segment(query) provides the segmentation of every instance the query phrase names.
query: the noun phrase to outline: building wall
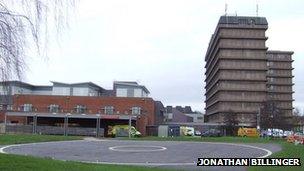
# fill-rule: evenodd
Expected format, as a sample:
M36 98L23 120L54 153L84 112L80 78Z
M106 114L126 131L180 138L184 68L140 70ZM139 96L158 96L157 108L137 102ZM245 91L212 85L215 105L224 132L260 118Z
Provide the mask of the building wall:
M56 96L60 95L61 96L70 96L71 94L70 95L71 90L70 87L59 87L55 86L57 87L54 86L53 88L52 95Z
M193 118L193 122L199 122L203 123L204 121L204 114L198 113L191 113L189 114L184 114L186 115L192 118Z
M25 104L33 104L33 112L37 112L41 113L45 112L49 112L48 106L52 104L59 105L59 113L76 113L74 108L78 105L82 105L86 107L86 111L83 113L90 114L104 114L104 106L114 106L114 115L130 115L132 112L132 107L139 107L142 109L142 113L137 119L137 125L142 133L146 132L145 130L147 125L155 125L157 119L154 100L150 98L137 98L115 97L96 97L74 96L63 96L27 95L19 95L13 97L13 110L16 111L20 110L21 106Z
M14 94L31 94L32 92L33 91L29 88L27 88L19 86L12 86L11 89L11 93Z
M260 20L264 20L264 18L254 17L234 17L226 18L223 16L220 20L214 34L211 39L205 59L206 77L205 81L206 83L206 111L207 121L212 122L223 122L224 114L232 111L238 114L238 117L242 124L254 124L255 120L248 119L256 115L260 103L266 100L266 72L267 68L266 63L266 51L265 40L266 42L265 32L267 29L267 21L263 23L259 23ZM232 18L233 22L230 21Z
M284 115L288 116L292 116L293 104L292 106L293 99L292 95L293 93L292 85L293 87L292 77L293 79L292 72L292 61L293 63L292 56L293 52L283 51L268 51L267 54L267 65L268 69L267 76L267 99L273 101L275 101L276 105L284 111Z
M85 87L87 88L81 87L72 87L72 92L73 96L88 96L89 92L89 88Z
M136 83L136 85L134 82L134 85L130 84L131 85L121 85L116 83L115 82L113 87L116 93L116 96L119 97L146 97L148 96L148 92L146 92L144 88Z
M278 107L284 110L286 115L292 115L292 92L292 61L291 56L293 52L271 51L267 51L265 44L267 38L265 35L268 25L266 19L262 17L254 17L222 16L212 37L205 57L206 65L205 79L206 85L205 87L206 91L206 120L209 122L224 122L225 113L233 112L238 114L238 120L240 120L241 124L255 126L256 124L256 115L262 103L267 100L272 100L276 101Z
M36 95L52 95L52 91L48 90L35 90L31 92L33 93L31 94Z

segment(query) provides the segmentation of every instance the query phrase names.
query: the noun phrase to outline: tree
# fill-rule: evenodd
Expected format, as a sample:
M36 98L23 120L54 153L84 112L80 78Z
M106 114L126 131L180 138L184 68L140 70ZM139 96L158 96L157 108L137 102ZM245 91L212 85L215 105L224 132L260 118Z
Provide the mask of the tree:
M224 114L224 121L226 129L226 134L229 135L233 135L233 136L237 134L237 126L239 125L239 121L237 115L238 114L231 110L228 111L228 112Z
M297 107L295 107L293 111L293 115L296 116L302 116L302 115L299 108Z
M302 130L302 129L304 125L304 115L301 113L299 108L295 108L293 111L292 121L293 125L293 128L298 131Z
M283 110L278 107L275 101L272 101L271 100L263 102L261 110L260 121L260 126L263 131L264 128L264 130L269 128L273 129L274 128L278 129L289 130L293 127L291 121L291 117L293 116L285 116Z
M74 5L74 0L0 0L0 80L4 81L10 79L21 79L26 65L25 59L27 55L27 48L33 49L33 44L38 55L40 55L46 51L48 42L49 30L56 28L56 34L58 34L62 28L68 26L67 22L69 8ZM50 27L52 22L54 28Z

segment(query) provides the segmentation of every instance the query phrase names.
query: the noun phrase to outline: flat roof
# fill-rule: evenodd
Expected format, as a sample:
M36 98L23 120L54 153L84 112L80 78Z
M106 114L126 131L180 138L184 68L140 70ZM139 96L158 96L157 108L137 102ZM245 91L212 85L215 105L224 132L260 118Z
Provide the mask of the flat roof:
M245 21L247 21L248 24L250 24L250 22L254 22L255 25L268 25L268 23L265 17L248 16L221 16L219 20L218 24L240 24L240 22Z

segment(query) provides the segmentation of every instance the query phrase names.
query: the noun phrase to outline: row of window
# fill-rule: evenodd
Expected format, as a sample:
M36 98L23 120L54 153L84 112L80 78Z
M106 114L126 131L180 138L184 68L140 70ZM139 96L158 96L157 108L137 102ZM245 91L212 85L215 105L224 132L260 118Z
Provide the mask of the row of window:
M280 59L283 60L281 59L286 60L291 60L291 56L290 55L280 54L267 54L267 58L272 59Z
M265 41L263 40L246 40L238 39L240 40L236 39L222 39L220 43L219 44L220 47L229 47L246 48L265 48Z
M277 62L269 61L271 62L267 62L267 66L270 67L285 68L291 68L291 62Z
M241 30L237 29L239 30L233 29L223 29L222 31L221 29L220 35L225 36L242 37L265 37L265 31L261 30L253 30L247 29Z
M267 85L267 89L269 90L282 91L290 91L291 93L292 89L292 86L279 86L275 85L277 86L271 85Z
M60 109L60 106L56 104L52 104L48 106L48 111L51 113L59 113ZM30 112L34 111L33 105L31 104L25 104L21 106L22 107L18 109L25 112ZM87 107L83 105L77 105L74 107L74 111L77 113L86 113L87 109ZM115 109L114 108L113 106L105 106L105 107L101 109L103 110L104 114L110 114L108 115L114 114ZM131 110L131 114L134 115L140 115L142 111L141 107L132 107ZM3 106L5 105L0 105L0 110L12 110L12 106L11 105Z
M0 111L5 110L9 111L12 110L12 105L6 105L0 104Z
M247 69L251 68L256 69L265 69L266 67L265 63L262 61L252 61L238 60L234 60L228 59L230 60L223 60L220 62L220 66L222 67L233 68L243 68Z
M291 76L292 75L291 70L281 70L277 69L273 70L274 69L269 69L267 72L267 74L274 74L282 76Z
M269 77L267 78L268 82L282 83L286 83L284 84L288 83L292 83L292 79L290 78L279 78Z

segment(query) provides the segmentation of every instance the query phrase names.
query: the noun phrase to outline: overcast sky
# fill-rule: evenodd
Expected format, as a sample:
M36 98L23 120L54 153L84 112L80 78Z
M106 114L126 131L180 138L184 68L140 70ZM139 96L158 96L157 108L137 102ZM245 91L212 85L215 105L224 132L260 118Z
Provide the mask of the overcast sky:
M147 87L150 91L153 99L162 101L164 105L191 105L193 109L203 111L204 107L204 57L211 35L214 31L220 16L225 13L225 3L228 4L228 14L242 16L256 16L256 0L204 0L113 0L109 1L95 0L79 0L75 13L71 18L70 28L64 31L57 44L55 39L49 44L48 59L33 56L28 59L28 71L24 81L34 84L43 85L51 85L50 81L55 81L71 83L90 81L111 90L113 81L137 81ZM266 17L269 24L267 46L273 50L287 50L295 52L293 56L294 61L293 66L295 98L294 106L304 108L304 47L303 43L304 37L304 0L285 1L279 0L258 0L259 8L258 15Z

